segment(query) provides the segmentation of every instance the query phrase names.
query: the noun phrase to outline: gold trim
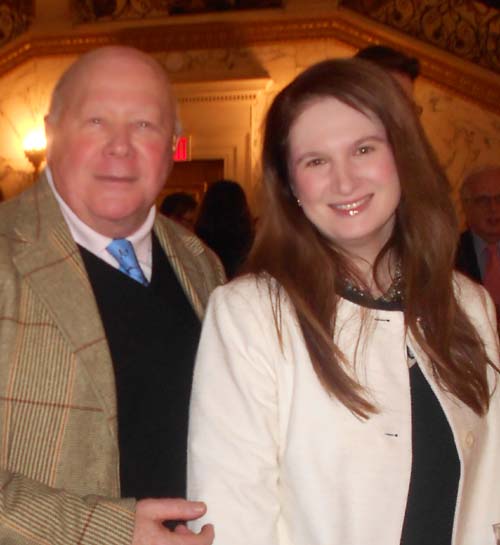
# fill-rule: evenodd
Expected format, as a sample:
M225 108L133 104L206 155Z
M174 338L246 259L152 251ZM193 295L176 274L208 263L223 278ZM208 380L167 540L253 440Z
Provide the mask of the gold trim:
M497 74L475 66L441 50L400 34L381 25L338 9L334 14L326 17L277 19L265 21L192 23L146 27L122 27L101 33L80 34L76 36L40 37L27 38L14 46L6 47L0 54L0 77L25 62L34 58L58 55L76 55L99 46L115 44L131 45L152 53L206 49L246 48L259 45L310 40L329 39L358 48L373 43L383 42L405 50L421 59L423 76L459 95L474 101L490 111L500 114L500 79Z

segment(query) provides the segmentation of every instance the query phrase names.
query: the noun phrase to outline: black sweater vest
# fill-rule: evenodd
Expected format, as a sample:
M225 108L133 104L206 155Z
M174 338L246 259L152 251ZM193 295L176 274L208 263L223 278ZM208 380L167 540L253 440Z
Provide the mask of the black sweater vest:
M194 360L200 333L200 323L191 306L157 239L153 235L153 265L151 283L146 287L133 280L83 248L80 249L100 312L114 365L117 393L121 486L122 496L139 498L150 497L185 497L188 412Z

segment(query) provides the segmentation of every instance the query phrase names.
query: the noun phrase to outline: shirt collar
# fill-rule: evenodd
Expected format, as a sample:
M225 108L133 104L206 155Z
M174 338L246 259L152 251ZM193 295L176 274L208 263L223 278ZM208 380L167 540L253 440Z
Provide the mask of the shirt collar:
M46 166L45 171L47 179L56 199L73 238L76 243L98 256L103 258L109 262L106 258L106 248L112 239L97 232L81 220L66 203L56 189L50 168ZM136 231L126 238L132 243L139 263L151 267L151 233L154 224L156 213L156 208L153 204L145 221Z

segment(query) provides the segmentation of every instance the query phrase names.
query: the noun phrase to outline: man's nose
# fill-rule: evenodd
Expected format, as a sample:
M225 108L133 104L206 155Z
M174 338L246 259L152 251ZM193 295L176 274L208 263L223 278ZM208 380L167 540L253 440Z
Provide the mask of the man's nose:
M132 153L133 147L129 128L125 126L115 126L110 128L109 132L109 136L106 148L108 154L118 157L127 157Z

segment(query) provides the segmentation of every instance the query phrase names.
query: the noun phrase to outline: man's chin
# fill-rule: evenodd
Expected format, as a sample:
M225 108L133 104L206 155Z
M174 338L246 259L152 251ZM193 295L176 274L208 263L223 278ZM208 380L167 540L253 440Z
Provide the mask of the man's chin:
M90 218L89 217L88 225L97 232L105 236L112 238L125 238L134 232L143 224L147 217L147 211L145 214L133 213L128 214L123 211L108 211L105 213L101 213Z

